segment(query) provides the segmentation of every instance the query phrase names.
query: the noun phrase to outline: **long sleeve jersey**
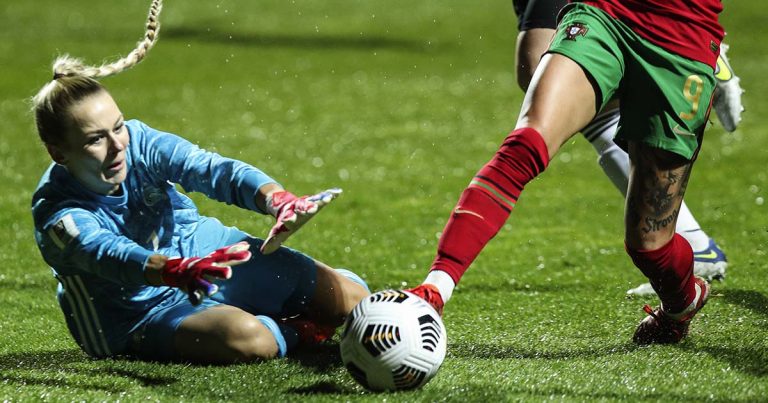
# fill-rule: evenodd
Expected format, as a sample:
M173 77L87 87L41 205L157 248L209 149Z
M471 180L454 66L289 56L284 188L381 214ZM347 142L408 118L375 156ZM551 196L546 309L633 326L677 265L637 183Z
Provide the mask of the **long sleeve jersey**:
M91 339L90 354L104 357L126 342L123 338L141 323L141 318L173 291L167 287L147 286L144 275L144 265L150 255L188 256L196 250L194 234L200 224L209 219L200 216L193 201L175 189L178 183L186 192L201 192L213 199L259 212L254 196L260 187L274 181L261 171L243 162L205 151L178 136L153 129L138 120L125 122L131 138L126 152L127 176L116 196L97 194L86 189L61 165L52 164L44 174L33 196L32 209L35 227L35 239L44 259L52 268L60 282L59 300L71 331Z

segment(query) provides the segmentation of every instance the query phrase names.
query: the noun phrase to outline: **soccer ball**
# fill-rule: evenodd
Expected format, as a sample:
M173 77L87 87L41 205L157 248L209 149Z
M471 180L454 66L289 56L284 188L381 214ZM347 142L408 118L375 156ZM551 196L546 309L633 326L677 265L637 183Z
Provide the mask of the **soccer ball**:
M347 318L340 345L342 361L353 378L364 387L374 391L415 389L424 385L436 374L446 355L446 331L439 314L424 300L407 291L395 290L386 290L372 294L359 303Z

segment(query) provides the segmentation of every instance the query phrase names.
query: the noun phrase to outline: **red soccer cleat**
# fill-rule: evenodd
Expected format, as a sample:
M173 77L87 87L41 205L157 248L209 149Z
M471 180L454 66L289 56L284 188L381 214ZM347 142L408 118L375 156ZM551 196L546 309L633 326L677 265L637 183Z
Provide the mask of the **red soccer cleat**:
M299 342L304 345L317 345L331 339L334 335L336 331L336 327L325 325L320 325L313 321L306 319L293 318L285 320L283 323L295 329L299 336Z
M431 284L422 284L414 288L405 290L423 299L433 307L441 317L443 313L444 302L440 293L437 287Z
M641 345L654 344L667 344L676 343L682 340L688 333L689 325L691 320L702 307L706 304L710 291L710 287L706 280L699 277L694 278L697 296L688 308L679 314L671 314L667 313L660 307L653 310L648 304L642 308L650 315L641 321L634 334L633 339L634 342Z

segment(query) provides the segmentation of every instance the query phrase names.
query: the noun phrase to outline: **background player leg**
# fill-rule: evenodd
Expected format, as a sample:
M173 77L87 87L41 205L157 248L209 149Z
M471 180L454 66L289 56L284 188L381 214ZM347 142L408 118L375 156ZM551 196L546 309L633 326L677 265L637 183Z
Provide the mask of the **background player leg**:
M518 34L515 56L516 62L516 76L518 84L523 91L526 92L536 69L542 57L547 50L550 42L556 32L554 29L542 28L533 29L522 31Z

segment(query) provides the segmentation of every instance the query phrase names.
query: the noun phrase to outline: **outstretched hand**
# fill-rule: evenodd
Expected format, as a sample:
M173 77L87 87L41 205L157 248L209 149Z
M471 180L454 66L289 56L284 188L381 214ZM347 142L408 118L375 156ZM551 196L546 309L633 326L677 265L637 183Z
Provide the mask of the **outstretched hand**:
M276 217L277 221L270 231L260 250L264 254L269 254L277 250L287 238L294 233L311 218L319 212L321 208L328 204L342 193L342 190L338 188L332 188L314 195L298 197L287 191L277 191L267 196L267 211L271 214Z
M168 260L162 270L162 279L166 285L183 289L187 291L190 302L195 305L200 304L205 297L209 297L218 291L218 286L211 281L215 279L227 279L231 277L231 266L246 262L251 258L250 245L246 242L239 243L218 249L205 257L173 258Z

